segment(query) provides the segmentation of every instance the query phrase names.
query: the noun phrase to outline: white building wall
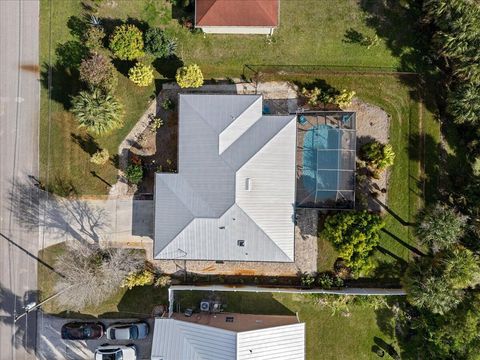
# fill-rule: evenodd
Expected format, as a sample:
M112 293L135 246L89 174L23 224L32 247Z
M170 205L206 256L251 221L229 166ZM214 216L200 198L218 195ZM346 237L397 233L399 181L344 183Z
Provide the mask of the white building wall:
M211 34L255 34L272 35L275 27L265 27L243 26L205 26L203 27L199 26L198 28L202 29L203 32Z

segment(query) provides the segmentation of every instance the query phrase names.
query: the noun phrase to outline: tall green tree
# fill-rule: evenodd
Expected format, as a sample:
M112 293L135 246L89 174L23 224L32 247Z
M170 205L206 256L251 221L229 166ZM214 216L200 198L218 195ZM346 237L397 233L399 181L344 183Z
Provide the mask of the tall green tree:
M480 268L477 256L471 251L461 246L456 246L427 256L421 257L410 263L403 277L402 282L407 293L407 298L411 304L420 308L436 314L445 314L449 311L457 307L463 300L467 289L475 286L480 283Z
M463 236L467 218L458 212L448 206L437 203L433 206L429 207L422 211L418 217L415 229L416 234L420 242L430 248L435 252L448 247L457 243L459 239Z
M96 89L91 92L86 91L82 91L76 96L72 98L72 112L75 116L81 127L85 128L89 131L100 135L105 134L116 128L123 126L123 106L112 95L104 93L98 89Z

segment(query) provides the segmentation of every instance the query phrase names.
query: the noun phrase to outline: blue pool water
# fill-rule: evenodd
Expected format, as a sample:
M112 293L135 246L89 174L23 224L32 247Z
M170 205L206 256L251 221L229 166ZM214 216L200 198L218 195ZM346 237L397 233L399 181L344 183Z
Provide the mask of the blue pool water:
M339 130L328 125L322 124L309 129L304 136L303 151L303 185L308 192L316 193L316 199L327 199L335 195L334 193L326 190L337 190L338 186L338 179L339 141L340 137Z

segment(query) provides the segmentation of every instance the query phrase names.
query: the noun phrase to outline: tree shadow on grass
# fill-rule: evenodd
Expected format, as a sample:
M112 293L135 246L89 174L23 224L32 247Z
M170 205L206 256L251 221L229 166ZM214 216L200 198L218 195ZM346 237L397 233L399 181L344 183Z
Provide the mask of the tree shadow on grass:
M100 148L100 147L96 140L89 134L81 135L80 134L70 133L72 141L81 147L83 151L84 151L91 156L101 149Z
M184 64L182 60L176 55L171 56L166 58L157 58L153 63L154 68L164 77L168 79L174 79L178 68L182 67Z

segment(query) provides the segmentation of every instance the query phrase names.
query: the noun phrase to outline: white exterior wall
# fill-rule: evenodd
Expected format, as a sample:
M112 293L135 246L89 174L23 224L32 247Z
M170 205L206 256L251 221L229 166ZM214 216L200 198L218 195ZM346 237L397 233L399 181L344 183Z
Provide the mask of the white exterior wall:
M203 26L198 26L204 33L217 34L255 34L272 35L275 28L273 27L266 27L244 26L209 26L201 27Z

